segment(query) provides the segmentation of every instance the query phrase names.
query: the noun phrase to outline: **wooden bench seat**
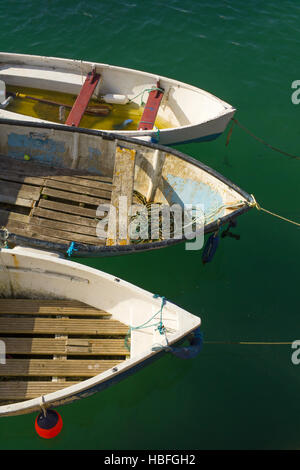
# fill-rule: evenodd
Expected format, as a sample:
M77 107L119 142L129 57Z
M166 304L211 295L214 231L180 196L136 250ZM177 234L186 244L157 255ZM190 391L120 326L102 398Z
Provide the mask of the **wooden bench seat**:
M160 87L160 84L158 80L156 87L157 88L150 92L146 103L144 109L138 128L140 130L152 130L154 126L156 118L164 93Z
M67 125L78 127L86 109L91 98L100 79L100 74L97 74L94 70L87 75L87 76L78 96L73 106L65 123Z
M130 216L130 207L132 203L133 196L135 169L135 163L136 151L132 149L116 146L115 161L113 178L111 200L111 204L115 209L115 213L110 213L109 216L107 234L106 245L110 246L115 245L125 245L129 243L129 236L128 232ZM123 210L124 208L127 212L120 218L120 205L122 203L120 198L123 198L124 204Z

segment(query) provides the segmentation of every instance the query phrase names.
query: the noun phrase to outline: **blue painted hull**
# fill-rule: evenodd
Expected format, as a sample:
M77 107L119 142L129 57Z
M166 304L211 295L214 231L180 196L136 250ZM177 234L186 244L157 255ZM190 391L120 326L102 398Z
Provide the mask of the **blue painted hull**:
M169 145L181 145L193 143L205 142L212 141L216 139L224 133L215 133L217 134L213 134L206 136L194 139L188 140L181 142L176 142Z

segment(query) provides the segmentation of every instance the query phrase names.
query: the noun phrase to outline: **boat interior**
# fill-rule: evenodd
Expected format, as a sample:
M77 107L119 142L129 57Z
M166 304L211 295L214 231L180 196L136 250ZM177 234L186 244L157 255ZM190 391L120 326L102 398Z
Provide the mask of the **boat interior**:
M10 102L5 112L12 115L18 113L38 119L60 123L65 121L64 117L59 113L59 105L66 104L66 119L68 115L68 106L72 106L84 87L84 81L95 65L99 78L98 83L93 92L91 104L102 101L105 96L113 94L129 97L125 104L112 103L109 107L110 113L102 117L84 115L80 125L90 129L123 130L134 131L138 129L151 129L155 125L158 129L176 128L214 119L225 113L232 111L232 107L218 98L203 90L172 80L139 71L103 64L95 64L83 61L14 54L0 53L0 80L6 84L8 92L13 93L16 98ZM39 98L53 102L51 104L38 102ZM154 105L154 112L152 116L148 115ZM157 89L163 90L161 96ZM151 89L155 90L149 93Z
M142 357L152 355L154 346L161 348L166 344L165 332L170 342L176 338L180 338L198 325L198 318L165 301L161 298L111 275L84 265L64 259L52 252L17 246L12 249L0 249L0 404L14 403L39 397L57 391L73 394L75 389L65 392L61 389L77 384L76 389L84 392L92 386L83 382L94 378L91 384L101 386L102 382L129 366L129 360L140 361ZM162 333L158 326L163 323L164 329ZM47 397L47 402L54 398Z
M127 88L127 95L121 94L120 88L113 85L108 87L102 74L95 74L95 80L90 79L91 73L85 75L73 74L65 72L65 85L61 79L62 71L55 71L48 68L16 67L12 65L4 65L0 64L0 88L5 90L2 101L0 91L0 108L4 109L9 113L21 114L39 120L76 126L93 129L114 130L151 130L156 125L160 130L178 126L179 122L165 98L161 106L164 96L164 90L158 81L147 82L137 88L132 83L133 89ZM183 119L182 123L189 123Z
M132 217L131 206L135 205L137 210L146 208L152 203L169 207L176 204L183 208L187 204L191 205L202 204L206 224L232 213L247 202L244 196L204 168L170 151L143 145L137 141L131 140L113 139L106 135L100 136L77 131L73 132L57 128L1 124L0 129L0 225L2 229L17 235L69 246L71 242L103 247L135 243L129 231L121 234L118 215L121 210L121 197L125 199L127 227L131 227ZM140 237L139 242L153 242L149 232L145 238ZM114 206L116 215L109 210L109 205ZM164 240L164 234L159 233L158 238ZM171 229L169 239L174 235ZM101 221L101 233L98 229Z
M64 388L96 375L114 367L128 358L130 354L130 339L126 339L129 327L117 320L112 320L110 314L105 311L75 300L65 300L26 298L0 298L0 347L5 344L6 364L1 363L0 372L0 405L8 404L35 398Z

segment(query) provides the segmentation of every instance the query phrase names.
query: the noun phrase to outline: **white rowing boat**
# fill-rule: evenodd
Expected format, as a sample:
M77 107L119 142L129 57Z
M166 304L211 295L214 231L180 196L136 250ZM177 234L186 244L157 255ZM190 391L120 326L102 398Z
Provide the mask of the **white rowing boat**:
M235 113L235 109L229 104L208 92L194 86L175 80L141 71L104 64L84 61L40 56L8 53L2 52L0 56L0 106L0 118L27 120L37 122L52 122L94 129L114 131L121 135L155 141L165 145L197 141L205 141L214 139L223 133L228 123Z
M168 351L185 358L195 356L201 348L199 333L200 318L161 298L111 275L58 257L54 254L26 248L17 247L12 250L0 249L0 416L24 414L65 404L93 394L123 379ZM191 334L189 346L182 347L176 343L187 338Z

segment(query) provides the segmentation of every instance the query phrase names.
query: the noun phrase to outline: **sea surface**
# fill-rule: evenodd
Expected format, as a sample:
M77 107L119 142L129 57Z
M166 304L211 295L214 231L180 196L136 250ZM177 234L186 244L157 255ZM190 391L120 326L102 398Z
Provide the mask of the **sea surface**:
M205 344L198 358L186 361L167 355L123 382L91 397L60 408L64 424L61 434L52 440L43 440L36 435L34 428L35 414L0 419L0 449L84 449L114 450L145 449L150 450L219 449L299 449L300 445L300 365L293 365L291 342L300 338L299 305L299 227L261 211L254 209L239 218L235 233L241 236L239 240L230 237L222 239L212 262L203 266L200 251L186 251L184 244L162 250L104 259L79 259L81 263L113 274L154 293L162 295L201 318ZM228 0L109 1L95 0L9 0L0 2L0 51L81 59L143 70L189 83L213 93L237 108L236 118L255 135L273 146L293 155L300 156L300 106L292 102L292 82L300 79L300 3L289 0L252 1ZM300 160L272 150L236 126L226 147L227 131L214 142L181 145L177 148L210 166L256 197L261 207L300 223L299 190Z

